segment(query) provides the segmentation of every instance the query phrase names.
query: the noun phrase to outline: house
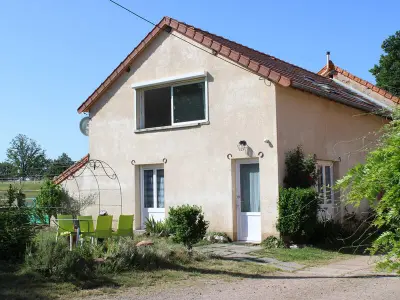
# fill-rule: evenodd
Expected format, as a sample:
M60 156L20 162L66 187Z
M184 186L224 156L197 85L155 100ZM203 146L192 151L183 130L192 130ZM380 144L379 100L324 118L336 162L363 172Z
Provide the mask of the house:
M390 100L399 100L392 97L384 100L332 79L331 75L323 76L171 18L165 16L140 43L84 102L78 109L78 113L86 113L90 118L89 143L89 155L61 175L55 182L63 184L74 197L84 198L85 191L96 192L99 198L96 203L87 207L87 213L95 215L103 208L116 217L122 213L135 215L135 228L141 230L147 217L163 220L168 215L168 207L185 204L199 205L204 209L206 219L210 221L210 230L225 232L235 240L257 242L270 235L276 235L277 203L279 188L283 181L285 169L285 153L301 144L305 153L316 156L322 174L320 180L323 202L322 207L330 217L343 218L344 208L339 204L339 197L328 188L351 167L365 158L365 148L377 137L375 133L386 123Z

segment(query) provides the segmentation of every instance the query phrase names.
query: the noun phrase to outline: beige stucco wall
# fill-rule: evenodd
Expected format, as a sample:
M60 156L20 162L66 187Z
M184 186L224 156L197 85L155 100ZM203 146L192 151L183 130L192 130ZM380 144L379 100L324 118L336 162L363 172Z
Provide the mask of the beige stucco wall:
M392 107L396 104L394 102L380 94L365 86L347 77L340 73L338 73L333 77L336 79L353 88L377 100L381 102L390 107Z
M316 155L318 160L334 161L334 176L336 180L346 174L347 170L356 164L364 161L367 148L373 148L377 139L379 130L385 121L380 117L322 98L294 89L283 88L276 86L277 102L278 155L279 167L279 183L282 185L285 171L285 153L302 144L305 154ZM342 208L338 206L335 212L335 217L340 218L344 212ZM366 202L357 211L361 212L367 209ZM335 201L340 200L340 194L335 192Z
M278 194L278 173L276 139L276 125L275 86L266 80L260 80L259 77L223 61L174 37L163 33L135 60L129 73L125 73L90 110L91 118L89 144L91 158L104 160L114 168L121 183L123 199L123 213L135 213L135 227L140 228L139 165L160 164L165 157L168 162L164 165L165 179L165 202L167 207L183 204L196 204L203 207L206 219L210 221L210 230L224 231L235 238L236 232L235 159L247 158L246 153L237 151L238 140L246 140L256 156L259 151L264 152L264 157L259 159L260 167L262 233L264 237L271 234L276 234L275 223L277 214L276 205ZM134 91L130 86L135 83L191 73L200 71L208 71L209 124L197 127L141 133L135 133ZM231 161L226 157L230 152L233 156ZM119 201L115 195L108 200ZM105 183L100 189L106 189L109 183ZM265 143L264 139L270 140L271 144ZM132 159L136 162L135 166L131 164Z

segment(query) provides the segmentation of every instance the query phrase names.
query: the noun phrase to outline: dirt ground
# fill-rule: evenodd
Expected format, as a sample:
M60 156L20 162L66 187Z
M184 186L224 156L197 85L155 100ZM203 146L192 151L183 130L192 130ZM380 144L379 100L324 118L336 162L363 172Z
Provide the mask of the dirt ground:
M276 273L270 276L254 279L238 279L228 282L221 280L200 280L175 286L162 288L152 288L145 291L134 289L127 290L123 294L98 296L95 299L155 299L219 299L223 300L248 299L267 299L271 300L302 299L312 300L327 299L337 300L348 299L400 300L400 277L393 274L384 274L375 272L370 259L364 256L352 259L290 273Z

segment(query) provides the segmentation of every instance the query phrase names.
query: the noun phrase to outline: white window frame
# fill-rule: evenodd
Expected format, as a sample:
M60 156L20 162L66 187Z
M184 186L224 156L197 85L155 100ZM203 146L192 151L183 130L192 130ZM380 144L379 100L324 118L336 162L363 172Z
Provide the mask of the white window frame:
M333 167L334 165L332 161L322 161L318 160L317 163L318 173L321 166L322 168L322 180L323 192L322 190L323 202L319 204L326 207L329 206L333 206L334 202L334 196L333 187L334 183L333 174ZM327 193L326 189L327 185L326 182L325 167L330 167L330 176L331 182L329 183L330 189L330 196L331 202L327 203L328 198L326 193ZM319 177L316 186L317 191L320 196L320 192L318 188L318 185Z
M144 204L144 172L145 170L149 170L153 171L153 207L149 208L151 209L160 209L165 210L165 184L164 187L164 206L163 208L159 208L157 205L157 171L160 170L164 170L164 181L165 179L165 171L162 165L156 165L154 166L145 166L141 167L141 201L142 209L145 209Z
M135 119L135 132L149 131L179 127L196 126L200 124L207 124L209 121L208 96L208 79L207 72L198 72L196 73L192 73L180 76L170 77L157 80L133 84L132 87L134 89ZM198 120L183 122L174 122L174 112L173 91L173 87L186 85L204 82L205 86L204 91L204 108L205 118L202 120ZM166 86L170 87L171 103L171 125L158 127L144 128L145 123L144 108L144 91L158 88ZM139 109L139 114L135 111ZM139 121L140 122L135 118L139 117Z

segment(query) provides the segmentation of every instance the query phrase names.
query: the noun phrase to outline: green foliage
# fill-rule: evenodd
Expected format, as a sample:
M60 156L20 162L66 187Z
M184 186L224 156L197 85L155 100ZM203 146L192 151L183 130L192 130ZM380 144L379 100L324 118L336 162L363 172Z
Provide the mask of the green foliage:
M166 221L156 221L152 216L151 218L147 218L145 222L145 231L148 236L152 236L167 237L169 234Z
M186 248L181 245L173 243L164 238L154 238L152 246L135 246L141 238L115 238L109 239L104 243L97 245L93 245L89 243L84 243L82 247L77 247L70 251L68 243L65 239L61 239L56 243L53 236L38 238L36 241L27 251L25 258L25 267L26 271L38 273L45 277L62 281L73 281L91 279L131 270L150 270L188 263L197 260L202 260L205 256L195 253L190 253Z
M15 168L11 163L7 162L0 162L0 179L7 180L9 180L13 178L17 175Z
M24 179L30 176L34 176L38 174L42 174L47 162L45 152L37 142L31 139L24 135L19 134L12 140L8 149L7 150L7 162L13 165L16 170L19 177Z
M30 211L26 208L10 207L8 208L4 208L0 210L0 259L18 259L22 257L25 252L27 246L31 241L34 235L34 228L29 224L30 218Z
M181 245L169 242L168 239L162 238L153 239L153 245L149 246L136 246L138 240L134 240L127 238L110 239L109 241L102 251L99 252L101 257L105 260L103 265L99 266L99 272L103 274L106 273L110 273L121 272L134 269L143 270L150 270L162 267L168 267L172 265L189 263L194 260L200 260L204 258L201 255L189 253L187 249Z
M379 62L379 64L374 66L370 71L376 78L376 85L388 91L394 95L400 97L400 31L398 31L393 35L389 36L382 44L382 48L385 54L381 55Z
M297 188L280 188L278 206L279 214L277 228L283 236L290 236L293 242L300 243L307 241L313 233L315 225L317 222L317 215L319 203L317 192L312 188L307 189Z
M371 249L371 253L374 254L380 251L387 253L383 266L397 268L399 272L398 263L394 262L400 260L400 150L400 114L398 110L393 113L393 120L383 128L381 137L378 142L375 150L368 153L365 164L359 164L354 167L337 183L337 188L343 189L347 202L357 207L363 199L368 200L376 215L373 223L382 233L380 237L375 240Z
M296 148L286 153L285 162L286 168L286 172L284 180L284 186L287 188L308 188L314 186L316 182L317 178L316 164L315 159L311 156L305 157L301 145Z
M284 243L280 238L274 236L270 236L268 237L262 241L261 245L265 248L267 249L284 248L285 248L285 244Z
M203 239L206 233L209 223L204 220L204 215L201 208L202 207L186 205L181 205L183 206L170 207L169 212L169 216L167 220L168 227L170 232L173 236L173 241L184 244L190 251L193 245Z
M19 189L18 189L10 184L8 189L6 193L6 201L8 205L8 206L12 206L15 204L19 207L24 207L25 205L25 194Z
M316 224L314 233L310 241L310 243L319 247L338 251L346 253L359 253L364 254L368 248L372 245L373 240L379 236L379 231L373 224L374 218L374 214L365 214L361 217L354 213L347 213L343 218L343 222L331 219L321 220Z
M49 162L45 175L47 178L52 179L56 176L58 176L67 169L74 164L73 160L65 153L62 153L58 158L53 160L49 160Z
M63 192L60 186L55 184L51 180L46 180L42 185L39 193L36 199L36 204L39 217L44 221L46 215L49 220L51 216L57 217L57 208L61 206L62 200L64 196Z
M83 280L88 279L94 276L94 263L92 246L88 244L84 244L84 246L75 248L70 252L67 240L60 239L57 243L54 238L43 238L45 239L40 239L28 249L25 259L25 264L27 270L39 273L44 276L59 280L66 281Z

